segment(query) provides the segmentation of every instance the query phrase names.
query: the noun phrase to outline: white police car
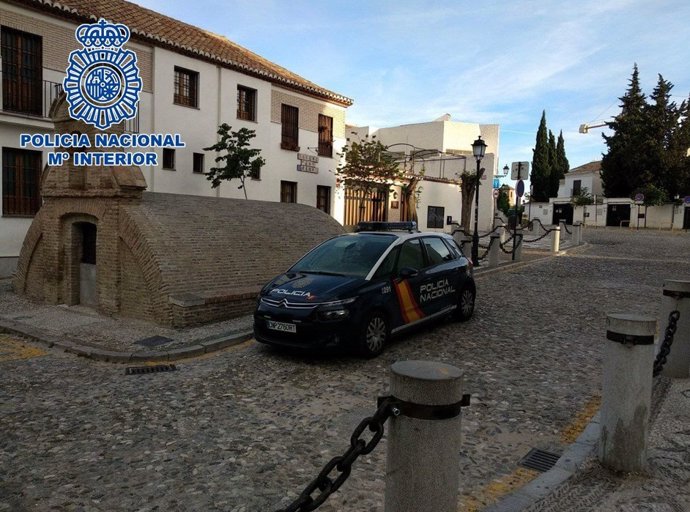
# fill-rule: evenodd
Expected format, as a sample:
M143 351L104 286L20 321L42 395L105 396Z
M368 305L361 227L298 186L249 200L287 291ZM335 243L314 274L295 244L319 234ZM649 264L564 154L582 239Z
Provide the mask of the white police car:
M334 237L311 250L285 273L275 278L262 289L254 315L254 332L256 340L269 344L308 348L346 346L354 347L364 356L373 357L381 353L390 336L412 326L453 312L458 320L468 320L473 314L476 292L472 266L451 236L442 233L418 232L415 223L389 223L374 222L359 224L358 232Z

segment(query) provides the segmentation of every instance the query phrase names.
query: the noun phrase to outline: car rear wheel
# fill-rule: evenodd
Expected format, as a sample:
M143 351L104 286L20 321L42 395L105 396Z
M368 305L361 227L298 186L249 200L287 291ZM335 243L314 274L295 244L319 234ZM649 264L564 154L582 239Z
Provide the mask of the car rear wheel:
M460 321L467 321L472 317L474 309L476 293L474 289L468 286L464 286L460 291L458 297L458 306L456 310L456 318Z
M383 350L389 336L389 328L387 320L383 314L379 312L375 312L369 316L367 320L364 324L360 335L359 346L360 352L364 357L371 358L378 356Z

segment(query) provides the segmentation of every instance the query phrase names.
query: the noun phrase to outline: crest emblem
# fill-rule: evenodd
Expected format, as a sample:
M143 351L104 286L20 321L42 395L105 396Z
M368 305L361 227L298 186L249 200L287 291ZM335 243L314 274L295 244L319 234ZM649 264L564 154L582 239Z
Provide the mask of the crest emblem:
M130 31L127 26L120 24L111 24L102 19L97 23L80 25L75 32L75 37L82 45L84 49L71 51L69 58L69 63L63 83L69 106L70 117L79 119L102 130L136 116L142 83L139 73L136 54L132 51L121 48L129 40Z

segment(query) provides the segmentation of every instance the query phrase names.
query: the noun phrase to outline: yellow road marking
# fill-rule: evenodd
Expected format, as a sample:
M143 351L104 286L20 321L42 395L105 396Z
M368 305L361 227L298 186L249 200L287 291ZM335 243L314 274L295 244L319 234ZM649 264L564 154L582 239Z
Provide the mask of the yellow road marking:
M28 345L20 340L0 333L0 362L4 362L18 360L23 360L42 356L46 354L46 351Z
M458 508L458 512L476 512L498 501L506 495L522 487L538 476L540 472L519 466L512 472L493 481L466 497ZM601 404L601 396L594 396L586 402L584 407L566 427L561 432L560 439L563 444L569 444L575 441L598 410Z

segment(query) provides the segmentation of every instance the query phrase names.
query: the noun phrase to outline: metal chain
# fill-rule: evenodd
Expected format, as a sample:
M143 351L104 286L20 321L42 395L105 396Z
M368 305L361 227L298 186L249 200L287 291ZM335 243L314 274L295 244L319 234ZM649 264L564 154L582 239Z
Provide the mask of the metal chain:
M397 416L400 412L391 397L382 400L375 414L362 420L353 433L350 440L350 446L343 455L335 457L328 462L314 480L307 485L298 498L286 507L277 510L276 512L302 512L313 511L323 504L331 494L340 488L350 475L353 462L360 456L371 453L384 435L384 424L390 416ZM374 434L368 442L361 438L366 428ZM333 479L329 476L334 470L340 473ZM311 496L318 490L319 494L315 498Z
M497 226L490 231L484 234L485 235L481 235L477 238L484 238L491 235L493 233L499 229L504 228L504 226L502 225L498 225L500 226Z
M543 224L539 218L534 218L529 222L530 228L532 227L534 222L538 222L540 226L543 230L547 230L547 229Z
M680 313L677 309L669 313L668 324L665 331L665 335L659 351L654 362L653 369L653 376L655 377L659 375L663 369L664 366L667 361L667 356L669 355L674 336L677 329L677 324L680 317Z
M553 230L548 230L542 235L534 239L530 240L523 240L524 243L531 243L536 242L544 238L549 235L552 231L556 231L556 229L551 229Z
M572 234L572 233L568 228L566 223L564 222L562 223L565 230L568 234Z
M511 250L506 250L505 247L508 243L512 241L513 237L512 236L506 240L503 244L499 243L499 246L502 251L506 254L507 254L511 255L513 252L511 247Z

